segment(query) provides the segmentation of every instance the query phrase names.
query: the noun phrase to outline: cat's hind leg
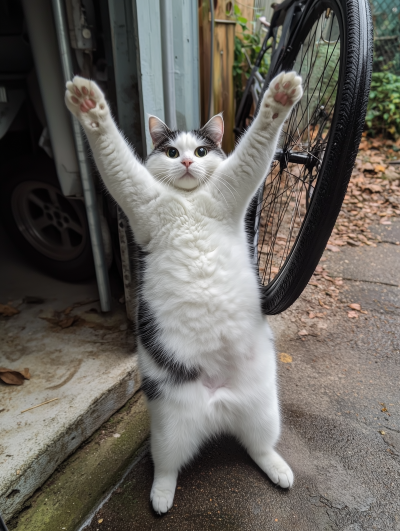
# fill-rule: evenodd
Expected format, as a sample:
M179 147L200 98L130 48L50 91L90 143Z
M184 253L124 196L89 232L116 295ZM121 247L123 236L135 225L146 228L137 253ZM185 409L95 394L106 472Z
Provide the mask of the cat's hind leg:
M172 507L179 470L195 456L204 440L207 431L201 411L197 408L195 403L185 404L173 401L157 399L149 401L149 405L151 420L151 452L154 464L154 479L151 491L150 497L154 511L160 514L165 513Z
M294 478L292 470L282 457L278 454L274 448L279 438L280 432L280 413L277 388L276 361L271 331L267 323L263 323L259 330L259 334L254 335L254 359L245 362L236 393L240 400L235 412L234 423L234 432L246 449L251 457L264 472L268 475L272 482L283 488L291 488Z
M280 423L278 403L276 397L271 396L271 393L276 395L276 391L269 389L267 393L264 393L264 397L260 394L260 400L250 405L251 415L248 411L241 416L240 421L237 426L236 435L247 450L250 456L255 462L268 476L272 482L283 488L289 488L293 485L294 477L293 473L290 467L280 455L275 451L274 447L279 437L280 431Z

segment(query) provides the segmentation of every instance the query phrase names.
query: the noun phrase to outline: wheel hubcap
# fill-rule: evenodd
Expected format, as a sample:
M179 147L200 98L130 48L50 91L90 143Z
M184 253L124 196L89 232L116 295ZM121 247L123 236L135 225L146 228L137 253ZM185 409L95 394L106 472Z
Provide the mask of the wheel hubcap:
M35 249L49 258L60 261L70 261L80 255L86 243L86 225L83 213L77 204L77 200L69 200L53 185L37 181L26 181L17 186L12 195L12 211L19 230Z

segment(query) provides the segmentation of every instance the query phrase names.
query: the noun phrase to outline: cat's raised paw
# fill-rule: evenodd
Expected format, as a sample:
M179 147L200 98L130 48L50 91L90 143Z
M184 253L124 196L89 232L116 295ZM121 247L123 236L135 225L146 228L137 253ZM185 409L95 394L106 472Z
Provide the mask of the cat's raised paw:
M80 121L84 127L92 129L98 129L101 121L108 113L108 106L101 90L96 83L92 81L79 76L75 76L72 81L66 83L65 103L67 107Z
M156 513L161 514L165 513L172 507L175 491L176 485L176 481L168 478L159 478L154 480L150 495L150 499L152 503L153 508Z
M282 107L288 110L301 99L303 94L301 77L296 74L296 72L290 72L286 73L282 72L272 80L264 97L264 103L265 107L272 107L273 111L273 119L277 118L281 110L283 111Z

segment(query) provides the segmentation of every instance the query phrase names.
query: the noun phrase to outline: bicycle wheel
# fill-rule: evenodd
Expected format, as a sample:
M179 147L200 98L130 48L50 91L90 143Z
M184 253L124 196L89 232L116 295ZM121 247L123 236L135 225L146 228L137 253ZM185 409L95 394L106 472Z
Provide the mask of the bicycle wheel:
M248 210L246 222L252 231L253 250L262 288L262 306L265 314L277 314L288 308L299 296L307 284L324 250L340 210L357 153L365 117L370 84L372 59L372 24L367 0L314 0L307 4L301 26L291 40L275 72L295 70L303 77L304 96L294 109L285 124L276 156L264 184Z

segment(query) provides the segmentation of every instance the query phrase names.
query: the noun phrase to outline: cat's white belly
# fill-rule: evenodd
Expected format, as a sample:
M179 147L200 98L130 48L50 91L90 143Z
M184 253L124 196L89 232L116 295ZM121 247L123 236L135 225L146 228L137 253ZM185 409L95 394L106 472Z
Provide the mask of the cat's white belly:
M256 277L248 256L248 249L244 233L227 238L226 233L218 234L225 229L219 224L210 222L207 232L203 224L201 230L183 230L168 241L155 242L146 263L146 268L143 280L143 293L153 309L158 324L161 328L161 336L163 344L181 359L187 361L207 360L216 366L220 366L223 357L250 355L255 332L262 321L258 286Z

